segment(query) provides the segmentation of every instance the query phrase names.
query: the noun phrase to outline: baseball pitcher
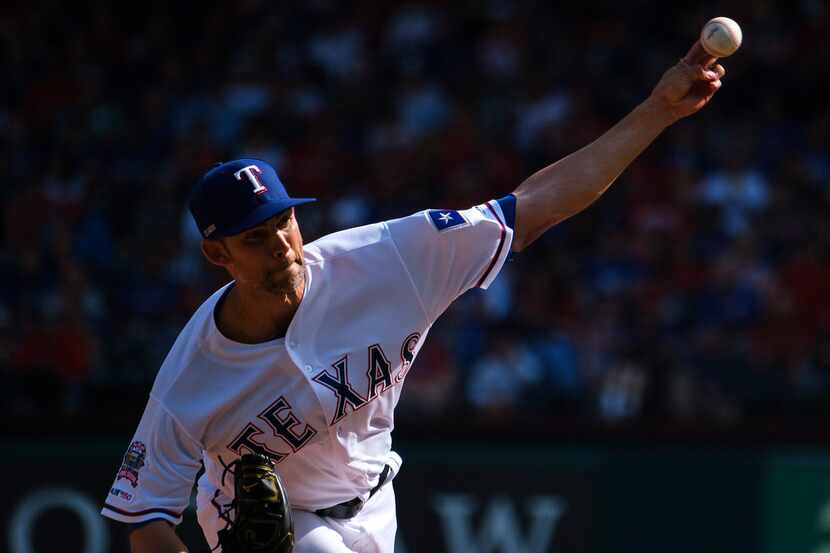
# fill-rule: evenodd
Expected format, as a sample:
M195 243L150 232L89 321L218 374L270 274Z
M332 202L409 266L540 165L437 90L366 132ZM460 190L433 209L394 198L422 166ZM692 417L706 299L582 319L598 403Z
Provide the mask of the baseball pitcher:
M210 547L227 552L392 553L396 529L394 482L403 462L392 446L393 414L407 376L435 320L466 290L490 286L510 253L522 251L550 227L579 212L598 198L633 160L670 124L701 109L719 89L725 70L696 44L684 59L669 69L642 103L593 143L530 176L508 195L463 210L429 209L408 216L335 233L304 245L295 208L314 199L289 197L273 168L259 159L237 159L211 168L194 187L189 206L203 237L202 250L208 261L226 269L232 279L200 306L178 337L160 369L144 413L106 499L102 515L131 525L130 541L133 552L173 553L187 550L173 531L187 506L196 474L205 465L198 482L197 515Z

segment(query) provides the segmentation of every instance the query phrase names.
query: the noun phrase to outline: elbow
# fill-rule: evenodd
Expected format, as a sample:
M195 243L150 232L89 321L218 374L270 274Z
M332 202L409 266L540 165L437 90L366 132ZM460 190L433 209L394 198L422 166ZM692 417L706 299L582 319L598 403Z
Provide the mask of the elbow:
M515 253L520 252L526 248L527 244L525 240L517 234L514 235L511 245L511 251Z
M558 214L548 219L539 221L538 224L528 227L519 224L519 221L517 220L511 245L511 251L518 253L524 250L539 238L549 229L568 217L568 214Z
M517 253L522 251L538 238L544 231L544 229L534 229L529 232L516 228L514 231L514 235L511 244L511 251Z

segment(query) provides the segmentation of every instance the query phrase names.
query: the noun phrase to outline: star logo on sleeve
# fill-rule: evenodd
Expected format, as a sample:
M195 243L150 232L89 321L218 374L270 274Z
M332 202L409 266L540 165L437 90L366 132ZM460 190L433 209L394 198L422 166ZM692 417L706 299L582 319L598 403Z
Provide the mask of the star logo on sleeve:
M427 213L433 225L437 231L441 232L455 228L460 228L469 224L462 214L455 210L429 210Z

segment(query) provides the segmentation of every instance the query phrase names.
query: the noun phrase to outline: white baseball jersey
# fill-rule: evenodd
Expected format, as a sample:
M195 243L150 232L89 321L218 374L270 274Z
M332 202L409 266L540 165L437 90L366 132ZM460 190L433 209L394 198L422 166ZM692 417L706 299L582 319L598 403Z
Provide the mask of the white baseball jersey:
M427 210L403 218L334 233L305 246L306 289L285 337L256 345L236 343L223 336L215 326L214 308L233 283L226 285L205 301L184 328L160 368L144 413L102 510L102 515L131 524L158 518L180 524L197 471L204 462L205 472L198 485L214 492L214 497L233 498L233 477L222 479L224 466L247 452L263 452L275 459L292 507L311 511L360 497L366 500L387 463L393 475L399 471L402 459L390 448L394 412L404 379L432 324L454 299L472 287L488 288L510 252L514 198L510 196L465 210ZM219 509L209 501L199 509ZM219 515L200 512L199 518Z

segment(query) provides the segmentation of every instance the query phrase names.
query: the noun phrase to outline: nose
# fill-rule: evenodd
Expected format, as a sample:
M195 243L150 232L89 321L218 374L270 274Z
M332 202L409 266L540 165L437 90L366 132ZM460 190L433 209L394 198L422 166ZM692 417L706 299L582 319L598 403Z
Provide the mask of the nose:
M291 249L291 245L287 233L278 230L275 233L272 243L272 254L276 259L285 258Z

